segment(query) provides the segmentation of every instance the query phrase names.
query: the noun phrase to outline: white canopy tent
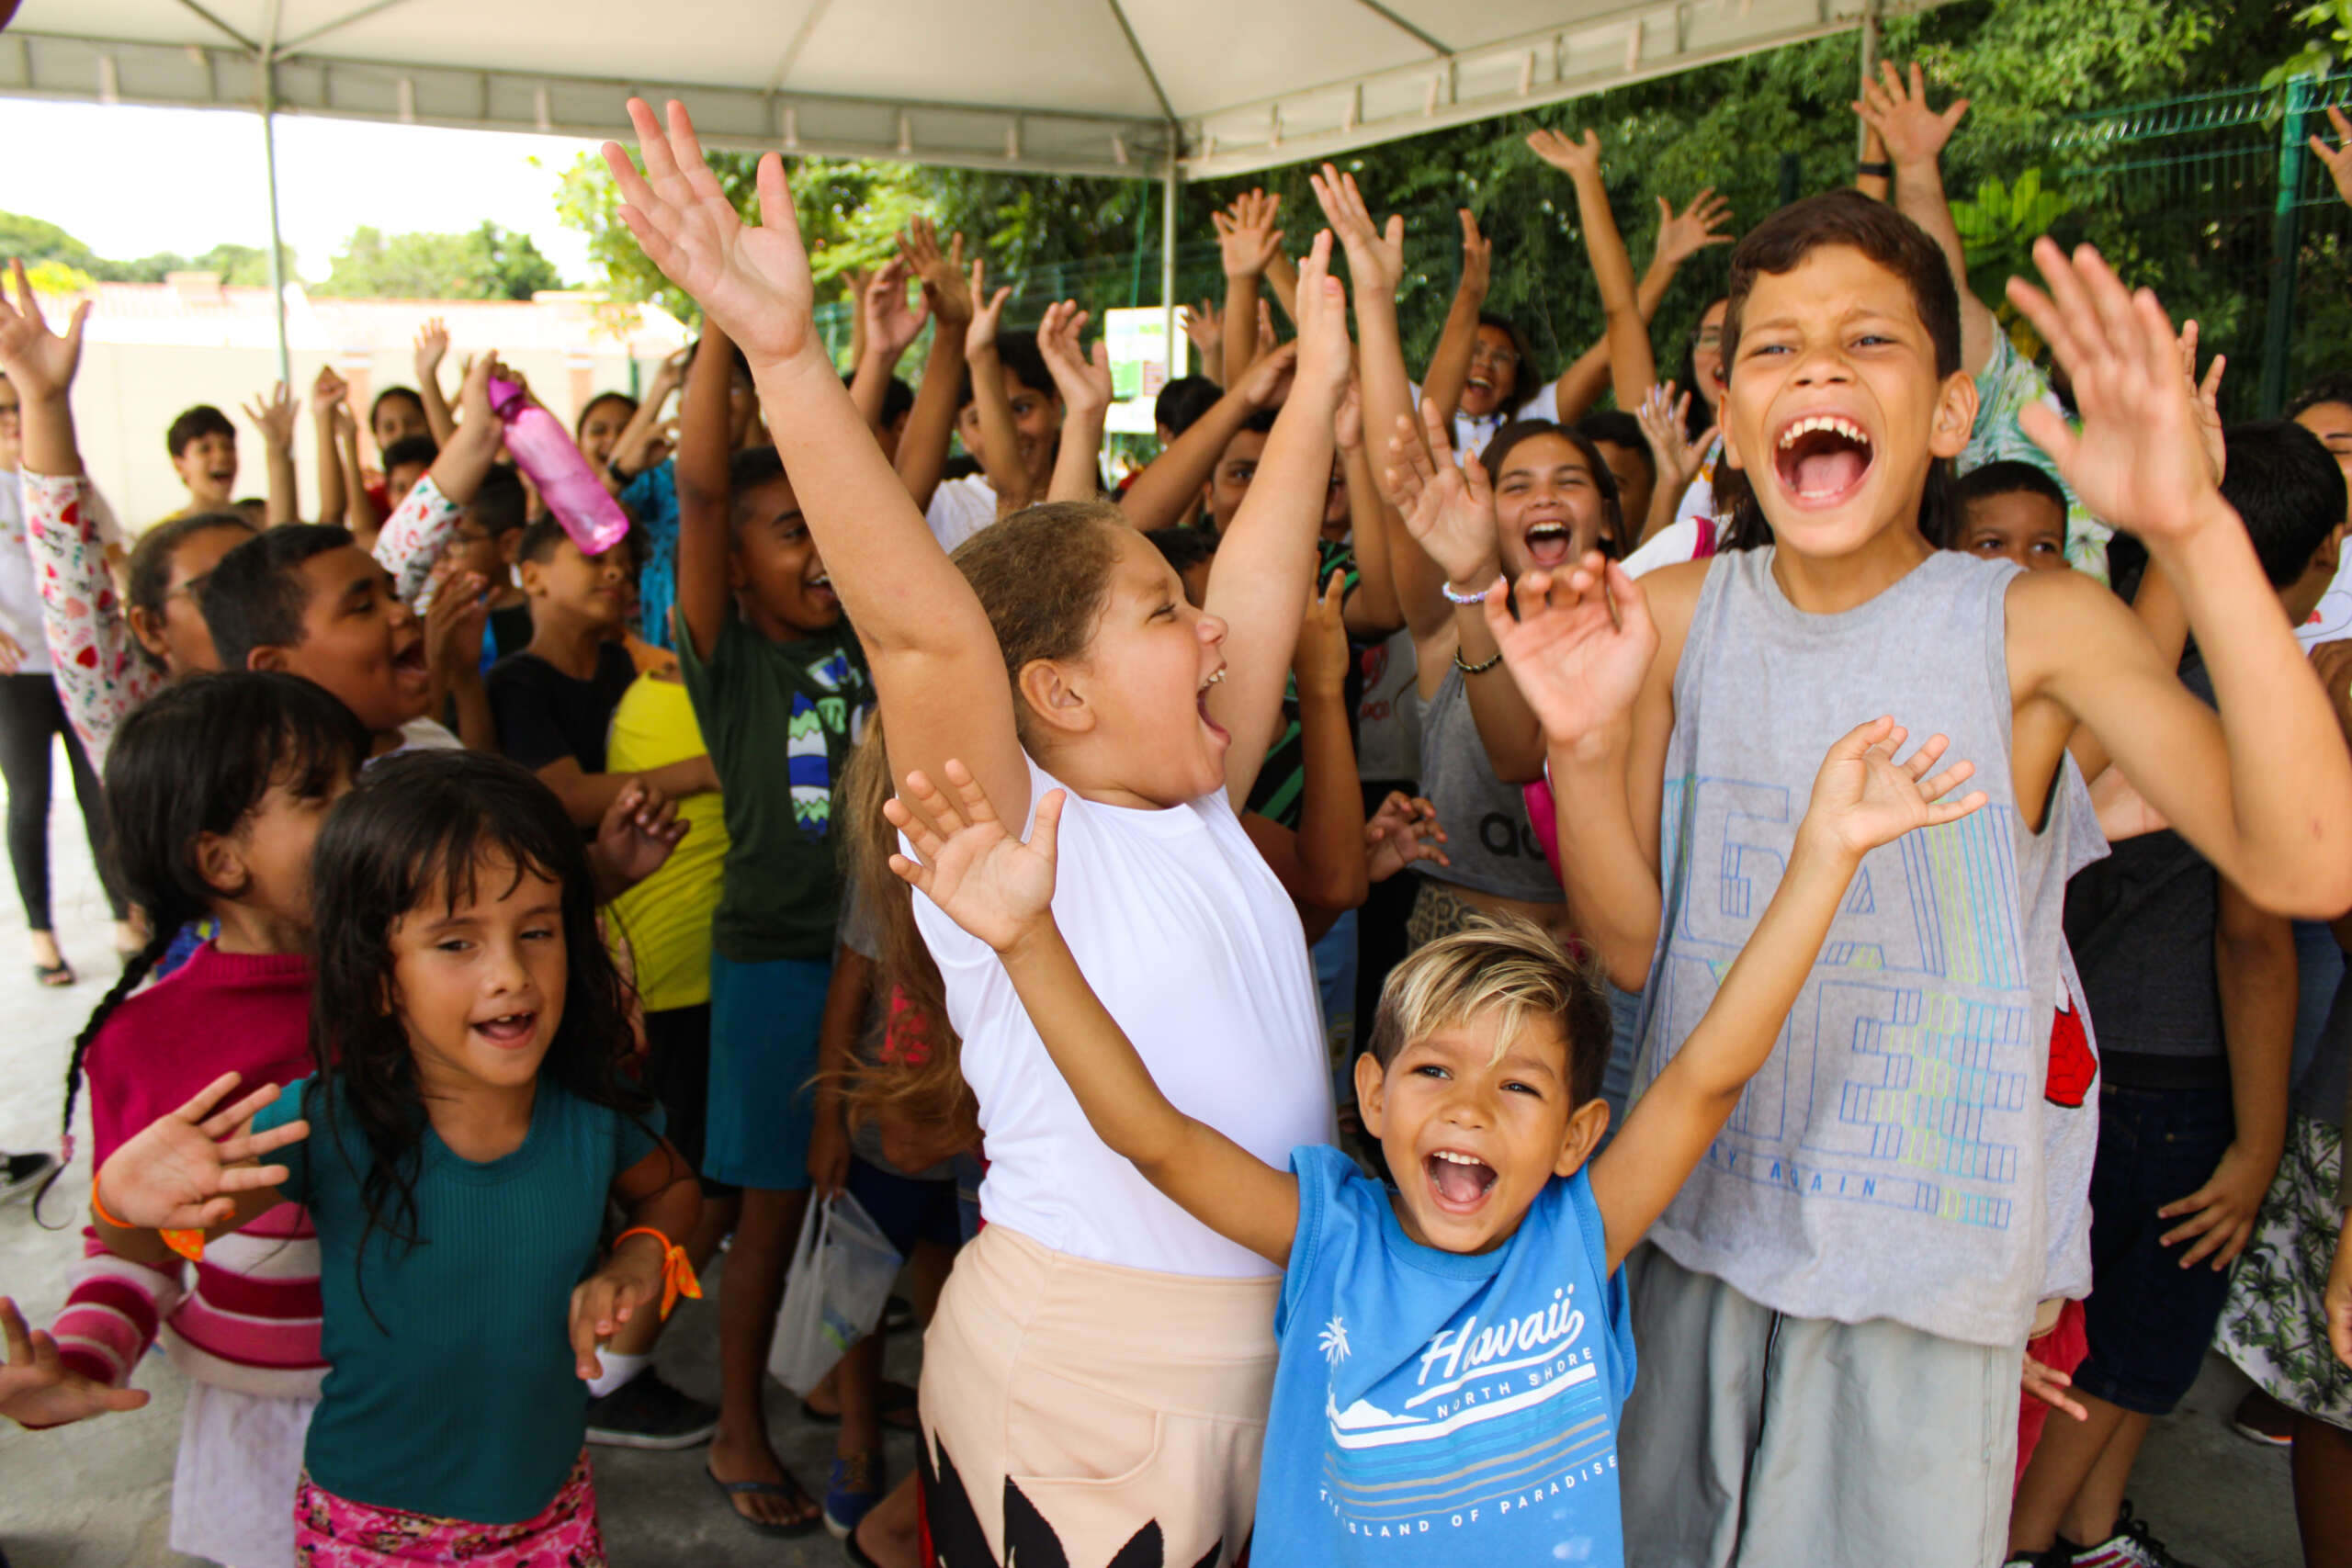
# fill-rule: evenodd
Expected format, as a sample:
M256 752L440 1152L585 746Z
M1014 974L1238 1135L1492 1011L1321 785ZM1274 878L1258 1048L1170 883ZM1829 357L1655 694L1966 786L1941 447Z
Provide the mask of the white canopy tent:
M0 95L256 111L264 117L276 258L277 186L270 124L278 112L607 139L630 134L621 103L628 94L686 101L707 145L1031 172L1163 180L1163 298L1173 300L1173 219L1178 182L1235 175L1480 119L1780 46L1860 28L1867 65L1880 17L1926 9L1940 0L693 0L650 8L639 0L25 0L0 39Z

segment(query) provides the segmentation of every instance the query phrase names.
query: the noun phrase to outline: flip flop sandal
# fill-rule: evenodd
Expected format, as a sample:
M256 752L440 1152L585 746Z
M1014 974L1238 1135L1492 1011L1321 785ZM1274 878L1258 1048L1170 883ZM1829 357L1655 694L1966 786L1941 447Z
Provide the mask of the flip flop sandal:
M49 988L66 988L77 984L77 977L70 964L62 961L54 965L42 965L36 964L31 966L37 984Z
M753 1518L733 1506L737 1496L769 1497L813 1505L813 1501L798 1484L788 1478L783 1483L756 1481L726 1482L718 1477L707 1465L703 1467L707 1479L729 1501L730 1509L745 1526L760 1535L776 1538L796 1538L812 1533L821 1527L823 1517L820 1507L806 1519L793 1524L770 1523Z
M914 1389L895 1381L886 1380L882 1386L880 1418L884 1427L904 1431L920 1430L918 1394ZM842 1422L840 1411L830 1412L819 1411L805 1398L800 1401L799 1409L803 1419L821 1427L838 1427Z

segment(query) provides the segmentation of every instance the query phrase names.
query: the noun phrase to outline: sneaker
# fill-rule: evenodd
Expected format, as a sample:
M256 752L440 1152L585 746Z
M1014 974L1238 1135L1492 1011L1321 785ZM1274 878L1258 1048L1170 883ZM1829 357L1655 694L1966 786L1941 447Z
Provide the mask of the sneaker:
M55 1156L46 1153L0 1154L0 1204L23 1198L32 1193L58 1168L59 1161Z
M2237 1435L2265 1447L2291 1448L2293 1415L2274 1398L2257 1388L2248 1392L2236 1407L2232 1418L2231 1427Z
M599 1445L653 1450L681 1450L707 1442L715 1433L718 1416L717 1407L691 1398L667 1382L649 1367L612 1392L589 1403L586 1415L586 1441Z
M2194 1568L2171 1553L2151 1532L2146 1520L2132 1517L2127 1499L2118 1520L2118 1533L2105 1542L2075 1551L2069 1559L2069 1568Z
M877 1504L882 1495L882 1456L869 1451L833 1461L823 1505L823 1517L826 1529L836 1540L847 1540L866 1514Z

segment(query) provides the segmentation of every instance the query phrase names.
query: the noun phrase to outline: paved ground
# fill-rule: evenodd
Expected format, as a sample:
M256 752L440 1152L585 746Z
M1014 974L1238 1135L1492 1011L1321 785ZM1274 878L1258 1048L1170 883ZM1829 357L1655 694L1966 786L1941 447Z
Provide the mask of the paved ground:
M168 1551L167 1517L183 1382L165 1360L150 1357L136 1381L156 1395L148 1409L49 1434L26 1433L0 1421L0 1541L17 1568L188 1568L197 1562ZM2233 1434L2225 1422L2243 1382L2216 1358L2186 1406L2152 1437L2133 1488L2135 1501L2182 1559L2210 1568L2291 1568L2299 1562L2285 1455L2258 1450ZM83 983L62 993L35 988L24 963L21 911L0 884L0 1148L52 1147L68 1043L118 969L109 951L106 915L70 804L52 809L57 915L68 954L79 963ZM604 1521L616 1562L628 1568L716 1568L734 1564L785 1568L840 1561L826 1537L772 1542L743 1530L698 1473L699 1455L597 1452ZM36 1324L47 1322L62 1301L65 1269L79 1246L69 1234L42 1232L21 1206L0 1211L0 1293L14 1294ZM663 1371L689 1393L715 1396L715 1314L709 1302L684 1304L660 1350ZM769 1408L787 1462L807 1484L820 1485L831 1453L830 1435L799 1420L786 1393L772 1387ZM62 1182L48 1209L52 1219L78 1211L86 1197L86 1168ZM895 1476L912 1461L911 1440L898 1438L889 1457ZM894 1371L910 1375L912 1347L894 1346Z

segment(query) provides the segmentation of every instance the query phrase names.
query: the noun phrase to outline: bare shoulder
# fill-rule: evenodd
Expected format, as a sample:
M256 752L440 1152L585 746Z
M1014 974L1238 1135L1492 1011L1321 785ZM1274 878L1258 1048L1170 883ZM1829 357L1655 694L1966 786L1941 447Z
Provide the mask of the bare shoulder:
M1645 574L1637 580L1660 639L1653 668L1653 683L1670 689L1701 593L1713 563L1711 558L1668 564Z
M2120 669L2138 652L2154 658L2154 645L2127 604L2099 581L2075 571L2027 570L2013 576L2007 589L2004 604L2007 663L2013 691L2020 699L2042 693L2075 675Z

